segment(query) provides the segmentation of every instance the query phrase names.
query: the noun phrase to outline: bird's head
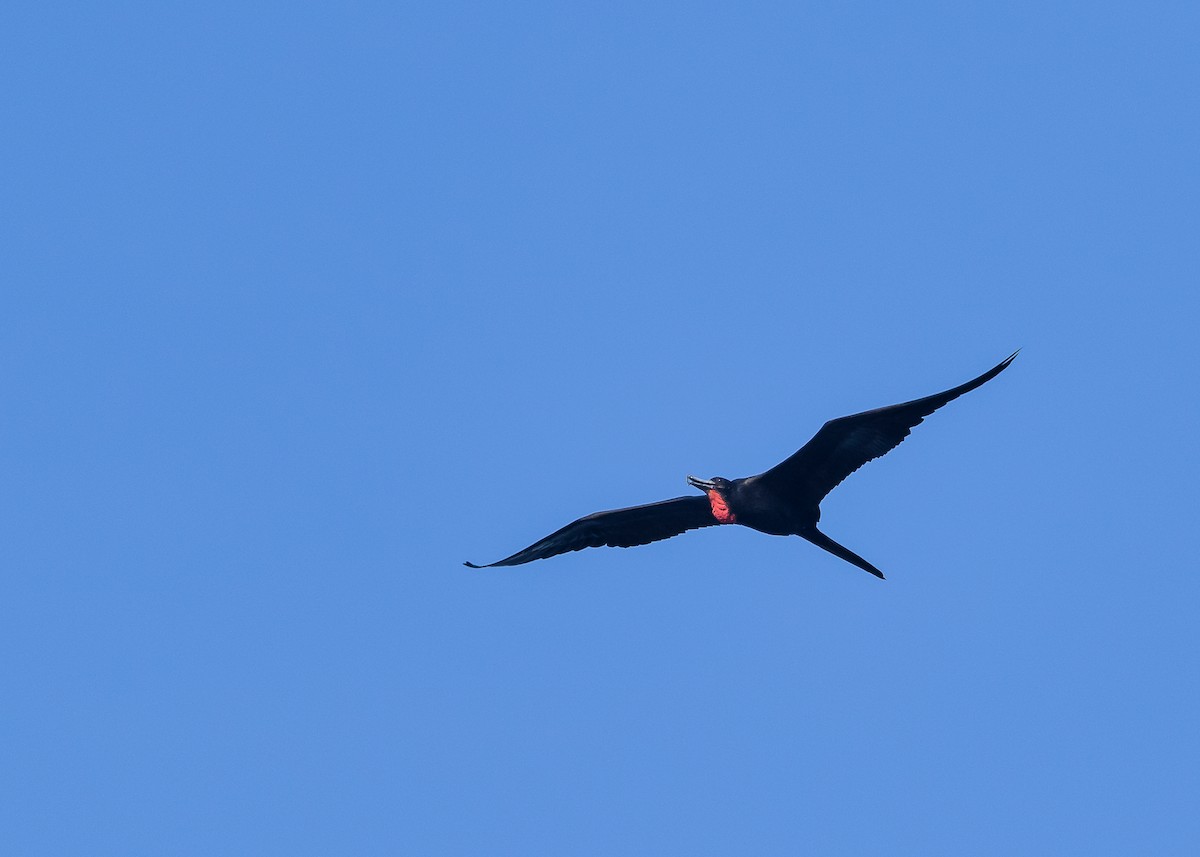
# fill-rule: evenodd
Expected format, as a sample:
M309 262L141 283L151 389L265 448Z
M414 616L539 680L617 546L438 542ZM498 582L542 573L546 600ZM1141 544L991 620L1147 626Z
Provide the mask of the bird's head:
M690 485L707 493L714 491L720 495L725 496L732 487L732 483L728 480L722 477L714 477L708 480L704 480L694 476L689 475L686 480Z
M730 494L733 488L733 482L718 476L708 480L703 480L693 476L688 476L687 480L689 484L705 492L708 496L714 518L721 523L737 523L737 518L730 506L731 501Z

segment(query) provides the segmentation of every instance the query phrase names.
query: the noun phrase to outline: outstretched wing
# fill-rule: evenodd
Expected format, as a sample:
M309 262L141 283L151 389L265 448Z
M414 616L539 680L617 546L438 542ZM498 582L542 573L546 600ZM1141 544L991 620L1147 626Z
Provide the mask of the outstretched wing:
M577 520L510 557L488 565L463 564L472 568L481 568L516 565L590 547L631 547L669 538L691 529L715 525L719 523L712 515L710 502L706 496L686 496L645 505L590 514Z
M1017 355L1015 353L984 374L955 388L917 400L831 420L825 424L809 442L790 457L758 477L775 492L796 502L817 504L849 475L866 463L885 454L899 445L924 418L954 399L982 385L1003 371Z

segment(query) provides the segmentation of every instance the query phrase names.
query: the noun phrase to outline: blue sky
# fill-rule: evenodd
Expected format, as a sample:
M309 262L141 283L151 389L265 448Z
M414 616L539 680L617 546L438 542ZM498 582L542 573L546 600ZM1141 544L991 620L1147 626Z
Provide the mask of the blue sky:
M12 854L1192 854L1198 839L1196 456L1199 17L1191 4L209 4L7 5L2 23L0 391L0 612L4 699L0 712L0 823ZM932 393L974 377L1020 346L1008 372L928 419L899 449L848 479L824 504L823 528L888 574L883 583L802 541L719 527L633 550L589 550L513 569L470 572L460 562L498 560L586 512L687 494L684 477L757 473L794 451L827 419Z

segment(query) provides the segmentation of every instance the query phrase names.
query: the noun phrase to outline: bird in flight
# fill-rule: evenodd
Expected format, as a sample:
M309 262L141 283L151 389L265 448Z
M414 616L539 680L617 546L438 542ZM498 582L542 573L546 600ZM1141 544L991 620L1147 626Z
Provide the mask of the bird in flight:
M705 480L689 475L686 482L705 493L638 506L594 513L581 518L511 556L488 565L464 564L472 568L513 566L589 547L632 547L676 536L688 530L723 524L740 524L770 535L797 535L881 579L885 576L876 567L818 530L821 500L850 474L899 445L916 425L940 407L996 377L1015 359L1017 352L978 377L952 389L919 399L828 421L807 444L785 460L761 474L731 480L720 477Z

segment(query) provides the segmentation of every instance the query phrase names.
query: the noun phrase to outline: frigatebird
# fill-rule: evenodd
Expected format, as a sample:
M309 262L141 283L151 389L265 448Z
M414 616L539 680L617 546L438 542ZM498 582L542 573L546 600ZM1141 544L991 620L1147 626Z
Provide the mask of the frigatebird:
M916 425L943 405L991 380L1013 362L1016 352L979 377L946 391L909 402L830 420L797 452L762 474L730 480L718 476L707 480L688 475L687 483L704 492L704 496L686 496L638 506L594 513L581 518L511 556L485 566L464 562L470 568L513 566L589 547L631 547L669 538L689 530L723 524L740 524L770 535L797 535L882 579L882 571L818 530L821 501L852 472L898 446Z

